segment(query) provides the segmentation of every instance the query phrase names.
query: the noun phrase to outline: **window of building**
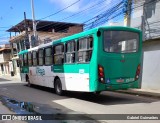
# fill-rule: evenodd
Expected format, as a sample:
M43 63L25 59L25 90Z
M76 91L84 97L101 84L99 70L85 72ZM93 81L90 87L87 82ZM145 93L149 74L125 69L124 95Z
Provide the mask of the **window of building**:
M24 40L21 40L20 42L21 46L21 50L24 50L25 49Z
M30 51L28 54L28 65L31 66L32 66L32 53Z
M32 52L33 58L33 65L36 66L38 61L37 58L37 52L35 51Z
M45 49L45 65L51 65L53 60L52 57L52 48L50 47L46 48Z
M24 61L23 59L24 63L24 66L28 66L28 63L27 54L28 53L24 54Z
M74 63L75 61L75 42L73 41L71 41L67 43L66 46L66 55L65 53L66 61L64 62L69 63Z
M38 52L38 57L39 65L43 65L44 63L44 54L43 49L40 49Z
M93 42L93 37L84 37L86 38L82 38L78 40L78 49L77 47L78 51L78 62L89 62L91 58L92 54Z
M54 64L63 64L64 62L64 46L65 45L61 44L54 47Z

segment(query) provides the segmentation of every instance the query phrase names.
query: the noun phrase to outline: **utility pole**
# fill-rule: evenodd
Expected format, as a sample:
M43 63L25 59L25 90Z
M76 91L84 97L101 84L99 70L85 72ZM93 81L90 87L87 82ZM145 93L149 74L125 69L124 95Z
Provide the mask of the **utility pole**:
M26 13L24 11L24 18L25 32L25 48L28 49L30 48L30 46L28 34L28 27L27 29L28 25L27 27L26 17Z
M34 8L34 4L33 0L31 0L31 4L32 16L33 26L33 30L34 36L36 39L36 26L35 17Z
M127 0L125 1L126 3L126 11L124 19L124 26L129 26L130 28L131 24L131 14L132 4L132 0Z

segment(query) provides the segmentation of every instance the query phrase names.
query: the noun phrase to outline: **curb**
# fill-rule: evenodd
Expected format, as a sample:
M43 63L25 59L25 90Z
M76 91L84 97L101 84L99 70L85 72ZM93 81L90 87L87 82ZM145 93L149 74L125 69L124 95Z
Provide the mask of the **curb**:
M114 92L123 93L134 95L138 95L143 96L156 98L160 98L160 93L151 92L147 91L143 91L139 90L140 91L136 90L119 90Z

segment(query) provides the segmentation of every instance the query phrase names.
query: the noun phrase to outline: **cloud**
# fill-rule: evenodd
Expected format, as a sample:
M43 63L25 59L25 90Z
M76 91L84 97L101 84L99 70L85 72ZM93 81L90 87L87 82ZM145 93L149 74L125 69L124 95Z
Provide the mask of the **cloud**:
M106 0L105 3L107 5L108 5L114 0Z
M78 12L80 10L80 7L81 7L82 3L81 1L77 2L78 0L50 0L50 2L61 8L61 9L66 7L74 3L76 4L73 5L65 10L65 11L67 11L67 12ZM75 3L76 1L77 3ZM83 1L83 0L82 0Z
M68 6L74 3L76 4L73 5L70 7L64 10L64 11L68 12L75 13L88 8L96 4L97 4L99 5L92 9L97 10L97 12L98 14L100 9L101 11L100 7L101 8L105 10L105 7L107 7L106 9L110 7L111 6L113 5L111 4L115 4L117 0L104 0L106 1L102 0L100 1L96 0L92 1L94 0L78 0L80 1L76 0L49 0L52 4L60 9L66 8ZM85 12L87 13L89 12L93 13L95 13L89 10L87 11ZM98 3L103 2L100 4ZM76 3L74 2L78 2Z

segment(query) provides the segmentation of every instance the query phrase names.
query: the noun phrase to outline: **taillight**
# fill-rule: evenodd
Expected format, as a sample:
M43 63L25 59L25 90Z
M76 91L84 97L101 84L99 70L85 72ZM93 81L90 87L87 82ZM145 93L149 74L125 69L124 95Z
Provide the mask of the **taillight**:
M139 80L138 79L140 75L140 70L141 68L140 63L137 67L135 78L135 80Z
M100 82L104 83L105 82L104 71L103 67L100 65L98 65L98 77Z

